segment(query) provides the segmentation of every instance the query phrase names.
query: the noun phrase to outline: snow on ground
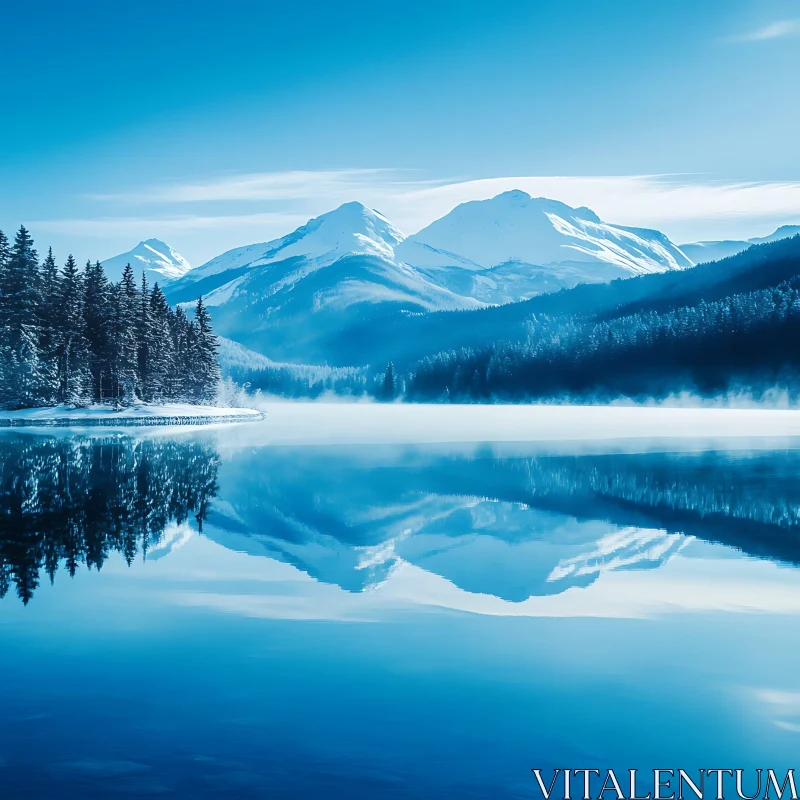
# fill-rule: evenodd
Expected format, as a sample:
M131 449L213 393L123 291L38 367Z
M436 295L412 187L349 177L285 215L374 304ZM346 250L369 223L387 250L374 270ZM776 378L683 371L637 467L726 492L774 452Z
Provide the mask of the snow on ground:
M138 404L118 410L106 405L94 405L83 408L73 408L65 405L9 411L0 411L0 427L34 425L102 424L167 424L189 424L210 421L254 421L264 417L261 412L245 408L235 408L172 403L173 404Z

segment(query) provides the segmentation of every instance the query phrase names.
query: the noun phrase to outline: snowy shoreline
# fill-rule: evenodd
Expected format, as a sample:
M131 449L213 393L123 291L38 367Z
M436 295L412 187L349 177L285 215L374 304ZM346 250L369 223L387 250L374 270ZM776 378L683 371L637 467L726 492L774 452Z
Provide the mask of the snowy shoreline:
M254 409L205 406L186 404L163 404L159 405L136 405L118 410L106 406L96 405L83 408L73 408L66 406L44 407L11 411L0 411L0 428L37 427L69 427L102 426L119 427L148 426L178 426L252 422L264 419L265 414Z

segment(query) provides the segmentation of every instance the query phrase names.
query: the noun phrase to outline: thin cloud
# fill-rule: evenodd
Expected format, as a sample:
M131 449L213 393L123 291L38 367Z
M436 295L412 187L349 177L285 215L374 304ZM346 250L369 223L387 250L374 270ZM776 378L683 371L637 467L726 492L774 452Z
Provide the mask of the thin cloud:
M291 229L300 225L307 221L305 215L286 213L261 213L245 215L146 217L116 217L78 218L34 221L30 223L31 228L50 232L93 237L102 237L122 235L132 235L141 237L142 233L151 234L258 227L258 228L279 226Z
M399 171L384 169L352 169L347 170L291 171L230 175L199 182L180 183L156 186L133 192L88 195L88 199L136 204L159 203L186 203L224 201L280 201L330 197L358 191L362 188L380 185L403 185Z
M800 35L800 19L790 19L773 22L762 27L742 35L732 37L728 40L736 43L757 42Z
M678 176L646 176L517 176L458 182L406 191L392 199L382 199L382 211L404 230L415 230L446 213L459 203L490 198L510 189L520 189L532 195L559 200L571 206L588 206L606 221L629 226L659 228L678 241L690 241L707 238L742 237L768 233L779 224L800 221L800 182L740 182L704 181Z

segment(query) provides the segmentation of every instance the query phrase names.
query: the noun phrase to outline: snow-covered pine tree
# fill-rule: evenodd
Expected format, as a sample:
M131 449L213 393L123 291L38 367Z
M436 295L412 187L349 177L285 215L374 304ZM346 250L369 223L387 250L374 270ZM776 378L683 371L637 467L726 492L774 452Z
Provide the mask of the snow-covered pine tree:
M175 311L172 317L172 335L174 346L174 370L172 376L170 397L188 402L192 396L193 373L192 366L191 352L194 335L193 329L183 309L179 306Z
M17 233L2 274L3 318L3 332L0 343L3 349L4 404L12 408L31 407L45 402L47 393L47 374L43 371L39 351L39 339L38 296L39 280L38 257L34 248L33 241L25 227L21 226Z
M0 231L0 406L6 405L9 399L10 380L8 378L11 366L10 362L9 331L6 301L8 262L10 258L10 251L8 239L1 229Z
M87 263L85 272L84 317L89 354L89 366L92 378L92 393L95 400L102 401L114 396L112 329L113 313L111 295L111 287L100 262L93 264Z
M175 386L174 377L176 369L176 355L173 334L172 314L164 294L156 282L150 298L148 354L149 358L149 383L150 397L154 402L172 398L180 388Z
M86 335L86 327L84 315L84 300L85 294L84 277L79 271L75 260L70 253L66 262L60 283L60 310L58 316L59 340L59 401L72 405L84 406L90 403L93 397L89 347Z
M114 296L115 304L113 319L114 353L114 368L116 387L115 401L119 404L131 404L135 402L139 392L138 369L138 352L136 330L138 297L132 268L129 263L124 269L121 281L115 288Z
M40 271L38 293L39 354L44 377L45 390L42 399L43 405L51 405L58 401L59 391L58 355L59 351L60 327L58 323L60 312L60 285L58 269L51 247Z
M137 361L138 384L141 397L148 402L152 400L153 394L153 389L151 385L150 364L150 347L152 336L151 326L152 324L150 310L150 296L148 290L146 274L143 270L138 302L136 322Z
M193 326L195 330L194 353L194 393L195 400L202 403L212 403L215 399L220 376L220 372L216 357L218 346L216 337L212 332L210 315L200 296L195 307L195 317Z
M38 258L32 238L26 228L22 225L16 235L14 243L10 251L4 275L3 293L8 325L13 329L17 329L23 324L28 325L35 324L37 302L38 274Z

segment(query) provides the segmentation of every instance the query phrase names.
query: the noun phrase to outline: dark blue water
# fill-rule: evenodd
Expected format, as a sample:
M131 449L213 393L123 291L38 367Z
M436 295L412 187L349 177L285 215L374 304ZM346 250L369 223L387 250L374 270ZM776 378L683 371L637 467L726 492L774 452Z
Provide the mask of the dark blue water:
M224 434L147 436L3 434L0 440L0 798L182 797L539 798L531 768L794 767L800 739L800 574L800 453L791 442L769 449L693 451L683 446L548 449L526 446L297 448L233 444Z

